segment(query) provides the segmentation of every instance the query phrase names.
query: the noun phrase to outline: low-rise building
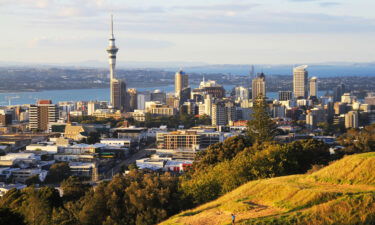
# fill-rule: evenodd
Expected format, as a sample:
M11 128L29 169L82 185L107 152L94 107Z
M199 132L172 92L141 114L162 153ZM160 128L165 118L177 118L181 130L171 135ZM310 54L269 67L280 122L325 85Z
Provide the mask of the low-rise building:
M121 127L119 128L115 128L111 130L111 131L115 137L116 136L121 139L130 139L135 142L147 141L147 128L139 127Z
M173 116L177 114L177 109L173 107L167 106L169 105L159 104L153 104L155 105L151 105L148 109L148 112L153 115L162 116Z
M35 165L37 161L37 159L33 153L9 153L9 154L2 156L0 156L0 166L11 166L9 167L17 166L21 168L26 168L30 166Z
M95 163L74 162L73 162L70 162L69 165L72 175L84 178L91 179L94 181L97 181L98 179L98 169Z
M127 138L108 138L106 139L102 139L100 142L100 143L111 146L119 146L123 147L130 148L134 147L135 142L131 140L133 139Z
M26 146L26 151L41 151L45 152L49 154L56 154L58 151L58 146L53 144L41 143L37 143L39 144L33 144Z
M165 164L164 169L165 171L178 172L183 172L187 170L191 165L192 167L193 161L191 160L170 160Z
M12 172L12 182L17 183L25 183L27 179L31 177L36 175L38 176L40 181L43 182L45 179L48 173L48 171L40 169L41 168L29 168L25 169L21 169L13 171Z
M196 153L204 149L213 144L224 141L224 140L232 135L231 133L227 133L214 131L200 130L177 130L179 131L167 132L161 132L156 134L156 140L157 148L167 150L173 150L174 158L179 159L185 159L189 160L194 159Z
M71 139L75 141L80 141L88 137L88 135L92 132L97 132L97 130L92 126L88 126L80 124L72 124L68 123L65 128L64 135L65 138Z
M137 160L136 159L136 164L139 169L143 169L158 170L162 170L167 161L163 159L158 159L145 158Z
M94 111L96 112L93 112L92 116L99 118L108 118L121 119L122 117L121 111L118 110L118 111L113 112L113 110L105 109L98 109L96 110Z
M136 121L144 122L146 117L146 113L145 110L134 110L133 114L132 112L131 114L132 118Z
M20 190L27 187L26 185L17 183L15 184L10 184L0 183L0 197L1 197L6 194L9 190L13 189L17 189Z

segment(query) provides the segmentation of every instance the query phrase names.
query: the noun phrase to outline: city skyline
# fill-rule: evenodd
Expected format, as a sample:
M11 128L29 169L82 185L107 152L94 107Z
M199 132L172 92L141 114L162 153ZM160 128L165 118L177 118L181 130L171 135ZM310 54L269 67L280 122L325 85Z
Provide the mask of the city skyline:
M262 63L288 63L292 64L340 61L353 62L370 62L375 58L375 47L371 44L375 34L375 22L370 9L375 3L368 0L352 2L348 0L340 1L304 1L288 0L248 1L244 0L235 2L226 0L185 3L181 1L168 2L162 1L149 2L143 1L128 1L124 3L117 1L50 1L42 0L32 1L24 0L15 2L4 0L0 2L1 9L0 24L6 32L0 38L0 61L32 63L64 63L85 60L95 60L102 61L104 54L102 50L108 27L106 18L113 12L116 16L119 44L123 50L120 57L125 61L162 62L174 61L189 62L201 62L213 64ZM305 12L307 6L309 11Z

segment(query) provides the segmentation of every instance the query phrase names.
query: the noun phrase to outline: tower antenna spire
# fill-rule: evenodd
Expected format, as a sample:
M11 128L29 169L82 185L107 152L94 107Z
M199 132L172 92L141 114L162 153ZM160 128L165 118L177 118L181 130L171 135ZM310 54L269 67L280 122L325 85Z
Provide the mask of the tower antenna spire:
M113 28L113 14L111 14L111 37L113 38L114 37Z

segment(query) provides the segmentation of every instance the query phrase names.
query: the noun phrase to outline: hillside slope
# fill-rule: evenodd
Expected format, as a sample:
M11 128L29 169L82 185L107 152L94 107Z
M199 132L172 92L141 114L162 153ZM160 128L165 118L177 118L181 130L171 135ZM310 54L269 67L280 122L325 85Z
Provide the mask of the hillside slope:
M375 153L366 153L346 157L312 174L288 176L254 181L245 184L216 200L179 214L162 223L162 225L181 224L197 225L206 224L231 224L231 212L236 214L236 224L375 224Z

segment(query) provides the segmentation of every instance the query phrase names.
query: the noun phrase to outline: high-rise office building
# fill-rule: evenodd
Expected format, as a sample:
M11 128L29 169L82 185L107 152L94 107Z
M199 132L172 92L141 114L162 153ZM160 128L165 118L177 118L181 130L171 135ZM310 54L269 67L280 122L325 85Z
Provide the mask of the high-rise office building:
M158 90L159 89L155 90L155 91L151 93L151 101L157 101L164 104L166 103L166 93L161 91L162 90Z
M248 88L241 86L237 87L235 87L235 96L236 100L248 100L250 97L250 93Z
M344 103L351 104L356 101L356 97L350 93L344 93L341 97L341 102Z
M181 70L179 70L175 75L175 92L176 96L179 96L182 90L188 87L189 86L188 81L188 75L184 72Z
M52 100L39 100L36 105L30 105L29 112L29 128L32 130L47 131L48 129L48 124L51 122L55 122L57 121L59 116L58 109L56 104L52 104Z
M212 105L212 111L211 115L212 123L213 126L224 126L228 124L227 111L226 107L224 102L218 102L213 104Z
M184 104L184 102L185 102L189 100L191 95L191 89L190 87L186 87L188 88L183 88L185 89L181 90L178 99L179 97L179 102L180 106Z
M344 84L341 84L339 85L333 89L333 99L336 103L337 102L341 101L341 96L346 92L346 88Z
M346 114L345 115L345 127L348 128L358 128L359 126L359 113L356 111L351 111Z
M313 97L319 97L317 96L318 88L317 77L312 77L310 80L309 85L310 83L309 87L310 85L310 96Z
M347 103L335 102L333 108L334 106L334 114L339 115L347 113L347 108L348 110Z
M212 110L211 114L212 124L214 126L225 126L229 124L229 122L236 121L237 119L237 115L236 108L234 103L230 101L227 102L223 101L219 101L212 104Z
M205 97L204 102L205 109L204 110L204 114L205 114L211 117L212 115L212 108L213 100L211 95L207 94Z
M128 110L128 106L127 102L128 98L127 97L126 84L124 81L114 78L112 79L111 80L111 104L113 108L119 110L123 111Z
M279 101L287 101L292 99L292 92L290 91L280 91L278 92L279 96Z
M307 65L303 65L301 66L295 67L293 70L293 87L294 97L297 98L307 98L308 92L307 88L308 78Z
M207 81L203 80L200 84L198 89L194 89L193 92L193 96L195 93L199 93L205 95L209 94L213 98L224 98L225 96L225 90L222 85L216 83L216 81L210 80Z
M4 109L0 109L0 126L6 126L12 124L12 112L9 110Z
M100 103L96 101L90 101L89 103L88 101L87 108L87 115L92 116L96 110L100 108Z
M249 84L245 86L252 88L251 87L252 83L252 81L254 78L255 72L254 65L251 65L249 73Z
M321 123L322 122L326 122L327 120L326 114L324 109L322 108L316 108L318 107L311 109L307 111L306 120L306 124L311 128L316 128L317 124Z
M252 99L255 100L259 95L263 95L261 96L266 97L266 84L265 77L264 73L260 73L256 78L252 80Z
M365 97L365 104L371 105L375 105L375 92L371 92L366 94L368 95Z
M146 109L145 108L145 103L149 101L151 101L151 93L149 92L140 92L142 93L138 93L137 98L137 109L142 110Z
M133 110L137 109L137 90L133 88L132 89L128 89L129 106L129 110L131 111L135 111Z
M126 85L124 81L115 78L115 77L116 56L119 49L116 47L115 43L115 39L113 31L113 16L111 16L111 32L109 40L109 45L106 50L108 54L109 59L110 71L110 102L113 108L116 109L121 110L125 110L126 108Z
M180 104L180 99L176 97L173 93L168 93L166 97L166 105L167 105L174 108L178 108Z

